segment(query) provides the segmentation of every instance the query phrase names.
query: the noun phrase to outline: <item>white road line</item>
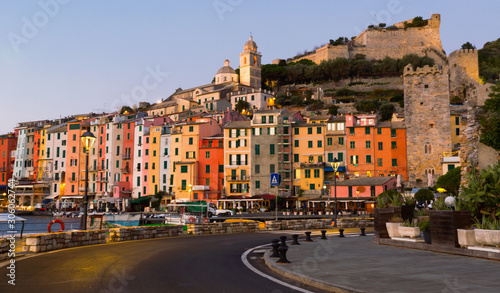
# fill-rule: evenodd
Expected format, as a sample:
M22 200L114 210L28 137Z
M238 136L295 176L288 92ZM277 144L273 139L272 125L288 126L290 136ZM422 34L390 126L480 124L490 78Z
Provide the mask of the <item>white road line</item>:
M262 245L249 249L242 254L241 259L245 266L255 273L269 280L297 291L305 293L314 293L314 292L306 290L296 286L287 283L270 276L260 271L254 267L248 262L247 257L249 253L255 249L261 248L267 246L269 246L269 244L264 244L266 245Z

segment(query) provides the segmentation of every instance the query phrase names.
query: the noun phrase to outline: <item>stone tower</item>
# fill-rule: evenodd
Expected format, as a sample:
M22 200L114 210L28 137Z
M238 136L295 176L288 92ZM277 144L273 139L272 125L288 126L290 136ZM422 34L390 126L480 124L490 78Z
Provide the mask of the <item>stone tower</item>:
M257 89L261 88L261 56L260 52L257 52L257 46L253 39L251 35L247 41L244 46L244 51L240 53L240 83Z
M478 55L478 51L474 49L459 49L461 50L456 50L450 54L448 58L449 59L449 63L453 73L453 67L458 66L462 68L470 77L479 82L479 76ZM454 80L455 78L452 74L451 78Z
M414 70L410 63L404 69L404 105L407 141L407 149L409 181L416 182L419 178L427 187L429 184L429 180L433 180L430 184L434 184L437 178L443 174L442 167L443 152L451 152L450 104L449 93L449 76L447 70L441 70L436 66L431 67L427 66Z

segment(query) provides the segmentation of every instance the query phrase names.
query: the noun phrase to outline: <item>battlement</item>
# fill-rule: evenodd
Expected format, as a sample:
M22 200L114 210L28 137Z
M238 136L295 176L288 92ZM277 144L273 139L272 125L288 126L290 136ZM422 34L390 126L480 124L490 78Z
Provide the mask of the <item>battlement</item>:
M435 65L431 67L427 65L423 67L419 67L415 70L414 70L412 65L408 64L404 69L404 73L403 74L404 76L413 75L424 75L431 74L433 75L438 74L442 74L442 72L437 65Z
M459 49L458 52L460 54L472 54L477 55L478 53L479 52L475 49Z

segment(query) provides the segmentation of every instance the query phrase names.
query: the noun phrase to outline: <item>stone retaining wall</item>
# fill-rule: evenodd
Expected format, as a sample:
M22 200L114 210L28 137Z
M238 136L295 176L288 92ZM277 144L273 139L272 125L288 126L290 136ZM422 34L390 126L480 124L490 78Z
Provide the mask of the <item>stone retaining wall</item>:
M331 228L332 220L330 219L304 219L302 220L286 220L270 221L266 221L266 230L297 230L312 229L316 229Z
M374 220L372 219L339 219L338 222L338 227L341 228L351 228L370 227L374 227Z
M187 224L188 229L187 230L188 234L197 235L220 234L243 233L248 233L257 232L259 229L259 222L219 222L221 223L197 224Z
M106 237L105 230L89 230L85 231L76 231L56 233L49 233L37 234L26 236L23 240L23 252L43 252L73 247L102 244L106 243Z
M10 243L9 239L7 238L0 238L0 261L5 260L8 256L9 249Z
M133 227L111 228L110 233L109 242L117 242L133 240L170 237L178 236L183 234L183 225L165 225L163 226L155 226Z

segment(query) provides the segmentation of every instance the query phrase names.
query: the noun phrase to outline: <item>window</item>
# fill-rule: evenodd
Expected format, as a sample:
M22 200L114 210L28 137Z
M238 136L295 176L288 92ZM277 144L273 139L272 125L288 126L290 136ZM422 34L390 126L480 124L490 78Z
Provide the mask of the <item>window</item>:
M391 129L391 137L396 137L396 129Z
M193 132L193 126L189 126L189 132Z
M396 141L392 141L391 144L391 149L397 149L397 142Z
M309 184L309 188L310 190L314 190L315 188L315 184Z
M205 153L205 158L208 159L210 158L210 153L211 152L207 151Z
M351 141L350 143L350 147L351 149L355 149L355 141Z
M350 156L350 163L356 165L358 164L358 156L356 155L354 156Z
M219 173L223 173L224 171L224 165L219 165Z
M206 174L210 174L210 165L206 165L205 168L205 172Z
M188 173L188 167L186 166L181 166L181 173Z
M260 173L260 165L255 165L255 173L258 174Z
M164 161L164 169L167 169L168 167L168 161Z
M274 144L270 144L270 155L274 155L275 153L275 145Z
M175 148L174 152L176 156L177 154L178 156L178 148Z
M338 161L340 162L344 161L343 158L343 153L338 153L337 156Z
M299 128L295 128L294 130L294 134L297 135L299 134Z
M383 150L383 142L378 142L378 150Z
M318 169L314 169L314 178L319 178L320 176L320 170Z
M327 140L327 145L329 146L333 145L333 138L332 137L328 137Z
M189 139L189 145L193 145L193 139L191 136Z
M381 162L383 162L382 159L383 158L377 158L377 165L378 167L382 167L383 165L383 163Z
M392 159L392 165L393 167L397 167L397 159Z
M182 180L181 183L181 190L185 190L184 191L186 190L187 184L186 180Z
M265 124L266 122L266 118L268 117L264 116L261 116L262 123Z
M351 135L355 135L355 129L353 128L349 128L349 134Z
M455 129L455 133L457 136L460 135L460 130L461 129L457 128Z
M313 163L314 161L314 156L310 155L308 158L308 162Z
M255 153L256 155L260 155L260 145L257 145L256 143L255 148Z
M459 117L455 117L455 125L459 125L460 123L460 118Z
M260 188L260 181L255 181L255 188Z
M294 154L294 162L299 162L299 154Z
M372 162L372 160L371 155L366 155L366 164L371 164Z
M369 149L371 148L371 141L366 141L365 144L366 148Z
M311 170L310 169L306 169L305 172L305 178L311 178Z
M338 140L339 145L344 145L344 137L339 137Z
M318 158L318 162L323 162L323 156L319 155Z
M308 141L308 148L312 148L313 146L313 141Z
M275 164L270 164L270 173L275 173Z
M370 134L370 127L365 127L365 134L368 135Z
M299 147L299 140L294 140L294 147Z
M76 147L72 147L72 153L76 153Z
M377 128L377 134L380 135L382 134L382 129L381 128Z
M327 157L328 162L332 162L334 157L333 158L333 153L329 153L328 152Z
M312 128L313 127L308 127L308 134L312 134L313 133Z
M274 116L270 115L269 118L269 123L274 123Z
M320 148L322 147L322 142L323 141L319 140L317 142L317 147Z
M317 127L317 134L321 134L322 133L321 128L322 127Z

